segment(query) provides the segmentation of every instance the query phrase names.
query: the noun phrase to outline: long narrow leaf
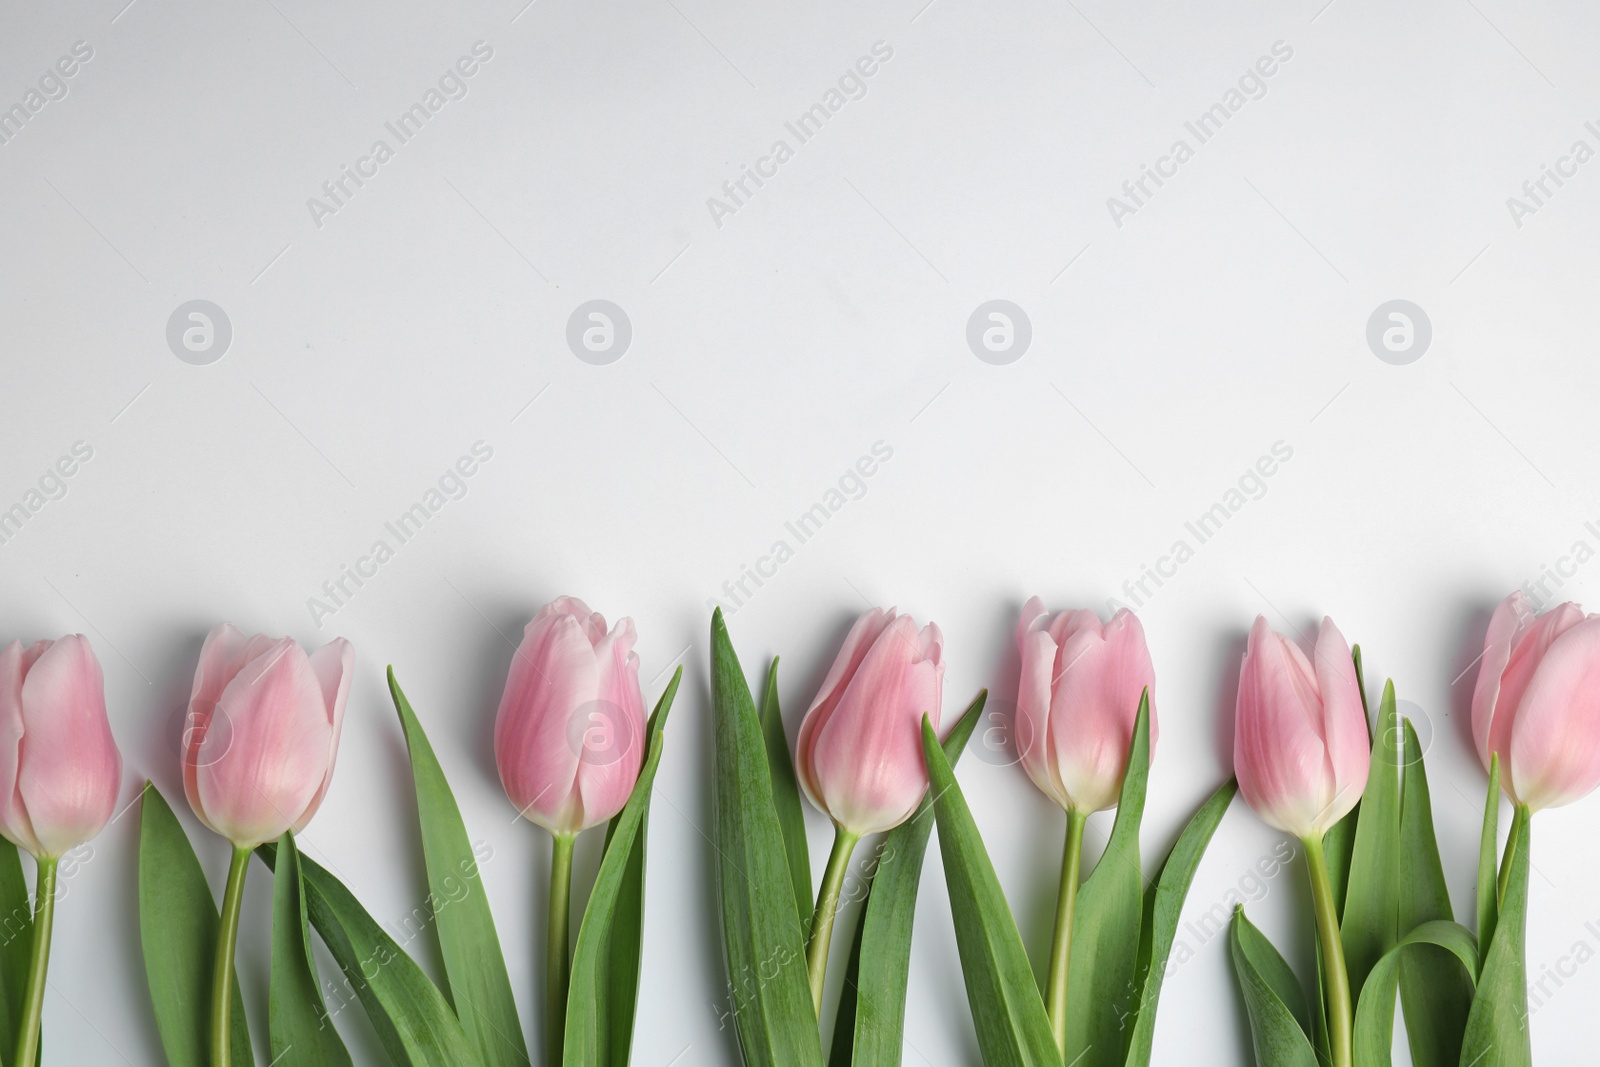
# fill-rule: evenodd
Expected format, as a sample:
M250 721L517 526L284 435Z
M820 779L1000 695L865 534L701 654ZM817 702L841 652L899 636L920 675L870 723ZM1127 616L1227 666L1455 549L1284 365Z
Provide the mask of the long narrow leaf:
M899 1067L904 1046L904 1019L915 909L927 844L934 828L933 801L931 790L908 821L886 834L879 846L870 888L857 925L834 1029L830 1067ZM988 691L982 691L946 735L941 748L952 767L957 763L983 711Z
M140 937L148 984L158 1028L170 1067L210 1067L210 1013L212 976L220 918L209 884L184 830L158 790L148 781L142 794L138 873ZM252 1064L253 1059L242 998L235 977L231 1025L231 1056L235 1064Z
M1492 754L1490 762L1489 781L1480 840L1480 852L1476 888L1479 959L1477 972L1481 975L1495 931L1499 914L1497 862L1498 852L1498 819L1500 796L1500 771L1498 754Z
M1183 830L1146 893L1136 976L1136 1008L1126 1062L1127 1067L1149 1067L1159 998L1184 901L1205 850L1238 789L1237 781L1231 777L1204 803Z
M930 723L923 719L923 751L929 772L940 844L962 969L978 1042L986 1067L1060 1067L1062 1061L1017 928L969 808Z
M1138 1003L1133 999L1145 895L1139 840L1149 766L1149 707L1147 690L1141 700L1125 764L1126 768L1115 821L1105 851L1078 893L1072 939L1066 1020L1066 1060L1082 1067L1119 1067L1124 1061L1130 1034L1125 1020Z
M1236 909L1230 933L1231 954L1251 1025L1256 1067L1318 1067L1318 1058L1308 1038L1309 1014L1302 991L1292 971L1274 947L1246 917L1241 906Z
M604 965L603 1004L600 1012L608 1031L609 1063L614 1067L627 1067L631 1053L638 998L643 936L648 819L650 796L647 788L644 803L644 812L627 854L625 871L613 909ZM681 665L674 673L647 723L645 744L647 753L662 734L682 678L683 670ZM620 813L608 824L606 850L608 859L624 814Z
M443 990L484 1067L528 1067L529 1057L504 958L474 850L449 784L421 725L390 667L387 674L390 691L404 732L416 792L423 853L429 892L423 919L438 938L446 979Z
M783 832L788 867L796 898L797 919L803 931L809 928L812 910L811 869L800 788L788 745L777 690L778 657L774 657L768 672L767 683L759 712L771 776L775 809Z
M1499 917L1468 1020L1460 1063L1474 1067L1532 1067L1531 1042L1528 1028L1527 989L1525 962L1525 932L1530 863L1529 810L1520 805L1515 815L1506 862L1510 865L1505 895L1499 902Z
M1468 973L1475 965L1477 948L1472 933L1449 919L1424 922L1404 936L1371 970L1356 1010L1353 1038L1353 1059L1362 1067L1390 1067L1397 979L1409 959L1421 956L1440 957L1461 973ZM1443 1062L1438 1060L1413 1061L1417 1064ZM1406 1026L1411 1026L1409 1012Z
M327 1012L312 954L300 860L291 832L279 838L274 876L269 1031L273 1067L343 1067L352 1061Z
M806 969L804 939L795 914L795 898L764 739L754 702L718 609L711 623L711 686L715 741L714 809L717 876L723 942L729 982L726 1014L733 1017L745 1067L821 1067L823 1055Z
M611 1033L605 1013L609 991L608 957L616 907L629 872L633 844L642 832L654 780L660 761L665 739L658 733L652 738L648 757L628 801L619 815L583 916L571 970L563 1052L564 1067L603 1067L617 1061L610 1048Z
M303 854L300 858L308 915L342 971L329 999L329 1011L336 1016L354 997L360 1000L388 1056L397 1067L483 1067L447 1000L417 965L379 925L337 878ZM276 845L264 843L255 853L270 869L275 866Z
M21 1020L32 941L32 910L17 846L0 838L0 920L0 1061L9 1064Z
M1413 1067L1459 1067L1462 1037L1472 1000L1477 961L1473 958L1464 971L1458 960L1443 949L1424 942L1400 956L1398 966L1400 991ZM1410 720L1404 721L1404 765L1398 907L1400 932L1412 931L1426 923L1454 918L1434 830L1427 778L1420 743Z
M1378 727L1373 736L1370 770L1361 803L1340 930L1353 1001L1357 999L1368 971L1397 941L1400 846L1400 773L1399 758L1401 737L1393 683L1386 683L1380 705Z

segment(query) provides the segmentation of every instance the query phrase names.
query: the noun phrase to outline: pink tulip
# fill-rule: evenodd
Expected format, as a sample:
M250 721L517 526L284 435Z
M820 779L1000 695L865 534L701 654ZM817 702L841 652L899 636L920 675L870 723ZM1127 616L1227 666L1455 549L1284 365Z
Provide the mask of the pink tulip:
M244 849L279 838L286 830L301 831L317 811L331 780L353 666L353 650L345 639L336 639L308 656L293 639L245 635L228 622L218 624L205 639L194 680L183 742L184 785L189 802L202 823Z
M1492 755L1499 755L1503 788L1515 801L1536 810L1565 805L1584 796L1600 784L1600 615L1585 616L1580 607L1568 602L1538 616L1520 590L1511 594L1497 607L1490 621L1472 707L1473 733L1486 768Z
M1153 694L1154 672L1141 623L1130 611L1121 608L1106 625L1090 610L1065 611L1051 619L1037 596L1025 604L1016 631L1022 665L1017 702L1017 742L1022 764L1035 785L1065 809L1087 815L1117 805L1142 693L1151 690L1149 726L1152 755L1157 735L1157 718Z
M939 729L944 668L941 630L931 622L919 632L913 617L872 609L856 621L800 727L795 768L807 798L843 829L857 836L888 830L909 818L929 785L919 733L924 712Z
M623 808L636 783L644 757L645 710L638 675L638 657L632 651L636 638L633 620L623 617L608 634L605 619L576 598L563 596L541 609L525 628L523 640L511 664L495 727L495 757L506 794L526 818L557 835L570 835L611 818Z
M1369 774L1370 748L1364 708L1349 646L1330 619L1323 620L1312 661L1294 643L1271 630L1259 615L1249 634L1248 647L1241 665L1236 717L1234 763L1240 789L1248 803L1266 823L1306 840L1317 839L1360 801Z
M70 635L55 641L42 640L25 649L17 640L0 649L0 834L38 858L55 858L98 835L113 814L121 778L121 758L108 724L101 667L84 635Z

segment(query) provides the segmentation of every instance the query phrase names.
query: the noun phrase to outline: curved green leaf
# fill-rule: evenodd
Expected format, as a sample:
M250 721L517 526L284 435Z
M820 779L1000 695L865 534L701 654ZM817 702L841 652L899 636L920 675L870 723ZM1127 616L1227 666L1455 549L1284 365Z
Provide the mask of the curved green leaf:
M1477 973L1481 975L1495 931L1499 914L1497 861L1498 853L1498 819L1500 796L1500 771L1498 754L1491 754L1489 780L1480 840L1480 853L1476 889L1479 959Z
M800 789L787 741L777 690L778 657L774 657L769 668L766 687L759 712L771 776L775 809L783 832L788 867L796 898L797 919L803 931L809 928L813 909L809 852Z
M604 966L603 1007L599 1013L608 1032L609 1063L614 1067L627 1067L630 1059L637 1008L643 938L646 849L650 795L647 788L643 815L631 845L627 849L626 867L613 908ZM662 734L684 671L680 665L651 713L646 730L646 749L647 753ZM607 825L606 852L608 857L624 814L620 813Z
M317 972L313 958L299 855L290 831L279 838L274 876L269 1026L270 1047L273 1067L339 1067L351 1064L351 1058L332 1023L321 994Z
M1357 1007L1354 1023L1352 1051L1356 1067L1390 1067L1395 997L1400 974L1407 961L1421 956L1436 957L1459 973L1469 973L1476 964L1477 946L1472 933L1451 920L1431 920L1415 928L1386 953L1371 970Z
M1509 866L1506 892L1499 902L1498 921L1467 1022L1461 1062L1472 1067L1531 1067L1531 1042L1527 1024L1527 987L1525 965L1525 931L1530 861L1530 813L1526 806L1517 807L1505 861Z
M32 909L17 846L0 838L0 920L0 1061L8 1064L13 1054L16 1034L21 1022L32 941Z
M138 869L140 940L153 1007L169 1067L209 1067L210 1012L212 976L220 918L209 884L184 830L158 790L147 781L142 794ZM254 1063L241 994L235 976L231 1028L231 1054L234 1064Z
M1318 1067L1318 1058L1308 1037L1309 1016L1303 992L1291 969L1274 947L1245 916L1243 906L1236 908L1230 934L1231 954L1250 1020L1257 1067Z
M834 1030L830 1067L899 1067L904 1046L904 1019L915 909L927 845L934 826L931 790L910 819L885 835L878 848L869 891L856 928ZM952 766L958 761L983 711L988 692L982 690L942 741L942 750Z
M1350 981L1352 1002L1356 1000L1369 970L1398 940L1400 837L1400 752L1401 736L1393 684L1387 681L1380 704L1378 727L1373 736L1369 777L1361 800L1340 931Z
M359 998L389 1058L400 1067L482 1067L449 1003L418 966L378 924L336 877L302 854L300 859L308 916L342 971L330 996L329 1012L336 1016L353 998ZM275 866L276 845L264 844L254 852L270 869Z
M618 816L583 916L571 968L562 1062L567 1067L600 1067L617 1062L610 1047L612 1033L606 1011L609 994L608 971L609 953L617 905L628 876L634 843L642 833L653 783L660 761L665 739L657 732L651 739L648 757L628 801Z
M964 797L929 721L925 716L922 727L924 756L929 772L942 856L964 979L979 1046L986 1067L1060 1067L1062 1062L1017 927Z
M804 936L795 911L795 891L786 854L786 844L776 808L769 758L754 702L719 609L713 613L711 628L711 686L715 752L714 801L716 862L723 945L729 982L722 1020L734 1022L746 1067L822 1067L823 1056L806 968Z
M484 1067L528 1067L529 1057L499 939L473 847L452 792L423 729L397 681L392 666L388 670L388 685L404 732L416 792L423 853L429 891L426 904L406 920L408 925L419 924L433 929L440 947L446 979L443 990Z
M1419 947L1400 956L1398 966L1400 991L1413 1067L1459 1067L1462 1036L1473 995L1476 959L1463 971L1455 959L1435 947ZM1420 743L1411 722L1405 719L1398 909L1398 930L1413 931L1432 921L1454 919L1434 829L1427 777Z
M1078 893L1072 936L1066 1024L1066 1061L1084 1067L1120 1067L1126 1055L1129 1035L1127 1019L1136 1008L1135 985L1145 894L1139 838L1149 767L1149 706L1147 689L1140 701L1114 825L1104 852Z
M1146 889L1137 968L1135 1002L1137 1006L1126 1062L1127 1067L1148 1067L1151 1055L1159 997L1182 908L1197 868L1216 829L1238 789L1236 779L1230 778L1205 802L1183 830L1157 874L1154 883Z

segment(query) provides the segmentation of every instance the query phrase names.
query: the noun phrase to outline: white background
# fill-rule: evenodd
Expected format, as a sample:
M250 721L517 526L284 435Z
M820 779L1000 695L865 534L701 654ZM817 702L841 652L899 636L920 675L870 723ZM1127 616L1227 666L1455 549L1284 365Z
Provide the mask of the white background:
M712 876L706 647L709 598L718 598L752 677L778 652L790 736L852 618L871 602L937 620L946 634L948 718L981 687L1015 693L1014 617L1026 596L1099 608L1142 575L1279 440L1293 457L1139 608L1157 661L1160 734L1143 840L1150 866L1230 767L1232 697L1243 636L1257 612L1285 631L1331 615L1398 689L1428 741L1435 816L1458 916L1467 921L1485 779L1468 738L1467 704L1488 609L1584 541L1599 548L1594 311L1600 163L1581 168L1519 225L1506 203L1600 118L1594 11L1580 4L1457 0L1210 5L909 2L751 7L698 0L412 5L110 1L6 6L0 41L0 105L10 106L80 40L94 56L0 151L0 509L16 504L80 440L94 457L0 549L0 638L88 633L103 661L129 801L152 778L180 811L217 889L227 850L188 817L177 778L176 726L203 635L217 619L310 642L349 637L358 663L336 778L303 843L389 925L417 907L424 888L403 745L381 674L393 662L429 730L476 839L531 1047L538 1048L546 836L515 818L493 771L491 719L521 623L562 592L637 621L647 699L686 665L652 816L648 922L637 1065L731 1064ZM60 910L45 1022L46 1063L160 1063L135 929L136 812L107 829ZM1047 946L1063 819L1001 752L959 769L1037 967ZM1600 950L1595 799L1535 820L1528 962L1533 977ZM1239 803L1224 821L1190 893L1189 921L1246 887L1250 912L1309 981L1309 907L1298 862L1257 889L1247 874L1280 840ZM920 899L908 1010L908 1065L978 1062L935 846ZM1232 1065L1248 1059L1247 1028L1222 939L1185 935L1196 956L1175 971L1162 998L1155 1062ZM494 456L356 595L316 626L308 602L480 440ZM377 139L479 40L494 51L466 87L319 227L306 202ZM1106 201L1161 156L1279 40L1294 53L1206 145L1119 227ZM855 98L719 226L706 201L770 149L878 41L894 51ZM1539 1063L1585 1061L1600 968L1581 964L1533 1017ZM968 316L989 299L1013 300L1031 320L1032 346L1009 366L980 362L965 342ZM257 1049L265 1050L268 877L250 874L240 966ZM611 366L580 362L564 341L569 315L591 298L625 308L633 342ZM1399 298L1426 309L1433 343L1409 366L1380 362L1364 336L1373 309ZM234 334L220 362L191 366L168 349L168 316L192 298L220 305ZM879 440L894 454L806 545L784 531ZM795 555L736 605L723 588L784 538ZM356 1008L337 1022L362 1063L382 1058ZM1596 600L1600 565L1588 564L1559 593ZM826 854L826 821L812 812L813 855ZM596 841L584 841L579 882L592 878Z

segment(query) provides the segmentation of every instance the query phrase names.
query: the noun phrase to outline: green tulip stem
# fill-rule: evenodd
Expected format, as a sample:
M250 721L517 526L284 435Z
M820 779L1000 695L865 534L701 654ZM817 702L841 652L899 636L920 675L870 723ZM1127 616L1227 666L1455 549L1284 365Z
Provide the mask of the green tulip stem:
M1330 875L1321 836L1312 836L1303 840L1307 858L1318 938L1321 950L1333 1067L1351 1067L1353 1012L1351 992Z
M50 948L57 879L57 858L45 857L38 860L36 894L33 919L33 938L21 1020L13 1061L14 1065L32 1067L37 1061L42 1012Z
M546 1018L548 1063L554 1067L562 1063L569 984L569 927L572 862L576 834L553 834L553 845L548 912L546 967Z
M224 896L212 977L211 1060L213 1067L230 1067L231 1045L231 1014L235 951L246 872L253 849L236 845L233 850Z
M1050 1023L1057 1047L1065 1055L1069 973L1076 899L1081 878L1081 854L1087 816L1074 810L1067 810L1068 821L1051 952L1046 1002Z
M820 1016L829 949L841 891L853 850L861 836L838 826L833 847L825 871L812 921L807 950L807 962L814 1007Z

